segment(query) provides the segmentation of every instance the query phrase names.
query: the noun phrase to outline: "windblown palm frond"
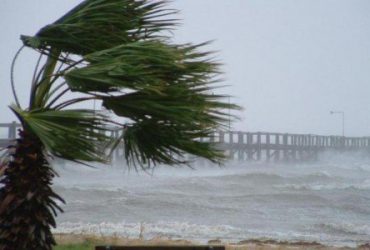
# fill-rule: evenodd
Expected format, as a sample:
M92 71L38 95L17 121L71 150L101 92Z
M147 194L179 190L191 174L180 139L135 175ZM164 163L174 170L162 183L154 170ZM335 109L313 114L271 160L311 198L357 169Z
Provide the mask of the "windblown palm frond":
M201 127L217 129L216 128L226 121L225 114L219 111L219 114L214 114L218 109L232 107L232 105L216 102L209 101L212 97L212 95L201 94L194 90L183 88L181 86L170 86L162 90L161 93L153 92L153 93L141 91L115 97L107 97L103 98L103 106L113 111L119 116L127 117L135 121L139 121L149 117L158 120L167 121L176 124L188 125L197 124Z
M145 41L126 44L105 50L86 55L84 59L91 63L85 67L72 70L66 73L65 77L72 91L89 92L106 92L117 91L127 88L137 90L155 90L160 92L163 87L172 84L186 84L184 85L198 84L205 82L209 83L211 76L217 73L218 64L210 61L207 57L210 53L200 53L195 50L205 44L194 46L186 45L178 46L166 44L158 41Z
M169 91L161 94L154 93L138 92L117 97L110 97L103 99L103 104L107 109L111 109L119 116L127 117L136 122L126 130L122 138L125 146L126 159L129 163L133 162L145 164L152 163L155 165L159 163L171 164L186 163L183 157L186 152L195 155L206 158L215 162L223 160L223 155L218 151L209 143L198 141L202 138L209 138L211 132L221 126L225 122L224 113L216 111L222 106L219 102L212 103L207 100L207 96L196 95L199 98L194 98L195 94L181 92L179 89L174 88L173 94Z
M224 158L223 152L214 148L214 144L207 142L201 142L201 138L206 138L210 136L213 130L199 130L199 126L183 126L164 122L153 119L146 119L128 126L123 135L123 139L125 151L125 155L127 162L135 166L138 162L141 167L155 165L162 163L171 165L176 164L185 164L188 162L184 157L184 155L189 153L195 155L201 156L214 162L218 162Z
M110 48L122 44L140 40L158 38L160 31L171 29L175 24L175 20L171 19L163 19L175 11L163 8L166 2L161 0L157 1L143 0L92 0L84 1L55 22L42 28L34 37L22 36L22 39L25 45L38 49L45 49L52 48L71 53L81 55Z
M19 110L15 107L11 108L20 118L26 128L40 139L46 150L53 155L72 161L107 162L106 155L112 140L107 134L108 130L105 116L90 110L66 110L58 111L52 110L32 111L28 112Z

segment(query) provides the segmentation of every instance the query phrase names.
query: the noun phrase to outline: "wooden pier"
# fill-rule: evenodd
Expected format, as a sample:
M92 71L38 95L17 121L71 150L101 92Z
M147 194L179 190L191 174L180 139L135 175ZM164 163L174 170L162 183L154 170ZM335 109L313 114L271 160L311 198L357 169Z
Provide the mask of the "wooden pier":
M320 152L329 151L329 150L342 152L349 151L363 151L370 154L370 137L354 137L332 136L325 136L306 134L273 133L261 132L222 131L221 131L216 131L212 137L203 139L213 142L221 149L225 150L230 159L242 161L273 161L277 162L282 161L286 162L299 161L316 160ZM5 129L7 137L0 139L0 148L5 147L9 144L11 140L16 138L17 129L21 126L14 122L10 123L0 123L0 129ZM114 154L115 160L122 160L124 151L122 147L119 147ZM113 136L119 136L120 130L112 130Z

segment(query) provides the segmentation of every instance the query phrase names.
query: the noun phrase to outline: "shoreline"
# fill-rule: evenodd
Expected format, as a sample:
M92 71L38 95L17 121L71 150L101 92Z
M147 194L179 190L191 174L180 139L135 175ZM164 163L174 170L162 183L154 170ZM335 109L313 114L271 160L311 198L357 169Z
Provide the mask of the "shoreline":
M365 250L370 250L370 242L366 244L355 247L339 246L330 246L315 242L295 241L280 241L268 239L250 239L232 243L216 239L218 240L209 240L207 245L224 245L226 250L281 250L285 249L290 250L348 250L356 249ZM78 234L56 233L54 235L57 245L78 244L89 242L98 245L130 245L128 246L137 245L205 245L198 242L196 242L183 239L176 240L164 237L158 237L150 239L136 238L128 238L120 236L101 236L85 234Z

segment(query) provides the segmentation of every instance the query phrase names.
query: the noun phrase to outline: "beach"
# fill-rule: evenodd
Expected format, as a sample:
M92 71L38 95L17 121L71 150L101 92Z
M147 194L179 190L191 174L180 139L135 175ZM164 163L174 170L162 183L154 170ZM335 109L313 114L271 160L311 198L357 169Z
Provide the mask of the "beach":
M209 245L224 245L226 250L285 250L283 249L292 250L349 250L353 249L366 250L370 250L370 244L366 244L353 247L339 247L323 245L316 242L290 242L282 241L282 242L271 240L265 240L247 240L234 243L224 243L219 240L212 240L206 243ZM185 245L205 245L198 242L193 242L186 240L173 240L159 237L147 240L139 239L132 239L120 237L108 236L105 237L93 235L71 234L54 234L55 238L58 244L78 244L86 242L93 242L97 245L129 246L142 245L154 246Z

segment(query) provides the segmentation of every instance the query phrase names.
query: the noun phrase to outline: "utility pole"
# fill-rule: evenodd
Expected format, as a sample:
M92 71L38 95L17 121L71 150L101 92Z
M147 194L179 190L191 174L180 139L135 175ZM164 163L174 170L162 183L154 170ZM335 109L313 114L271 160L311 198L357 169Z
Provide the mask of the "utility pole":
M228 114L229 118L228 116L229 120L229 133L231 130L231 118L230 107L229 107L228 112ZM229 105L230 106L230 96L228 96L228 103Z
M345 129L344 122L345 124L344 120L345 122L345 116L344 111L330 111L330 113L331 115L336 114L341 114L342 118L342 135L344 138L345 134Z

